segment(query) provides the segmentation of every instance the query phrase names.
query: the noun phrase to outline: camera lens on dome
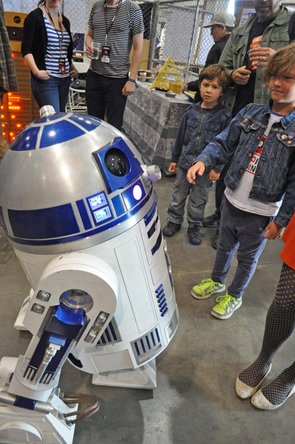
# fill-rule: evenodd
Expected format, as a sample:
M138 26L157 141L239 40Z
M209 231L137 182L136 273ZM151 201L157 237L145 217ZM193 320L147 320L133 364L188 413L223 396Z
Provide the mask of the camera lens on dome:
M113 175L118 176L122 176L126 175L129 171L129 162L126 156L123 152L118 149L110 149L106 154L105 159L105 163L107 168Z

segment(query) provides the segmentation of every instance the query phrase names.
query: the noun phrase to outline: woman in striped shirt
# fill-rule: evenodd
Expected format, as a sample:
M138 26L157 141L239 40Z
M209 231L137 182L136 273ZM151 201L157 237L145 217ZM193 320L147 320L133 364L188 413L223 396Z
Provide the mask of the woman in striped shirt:
M26 18L24 24L24 30L22 44L22 53L25 60L31 71L31 75L32 90L39 107L46 105L52 105L56 112L64 111L68 96L71 75L75 75L75 70L72 59L73 44L70 29L70 22L60 11L61 0L41 0L38 4L38 8L32 11Z

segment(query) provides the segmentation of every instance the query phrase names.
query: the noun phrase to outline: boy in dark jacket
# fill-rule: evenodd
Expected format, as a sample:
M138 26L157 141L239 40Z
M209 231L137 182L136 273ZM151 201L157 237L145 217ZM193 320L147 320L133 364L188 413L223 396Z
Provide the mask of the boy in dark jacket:
M194 245L199 245L201 242L200 231L204 215L204 211L208 196L208 190L210 181L218 180L220 168L212 171L205 175L193 186L188 183L186 179L186 175L187 171L191 166L196 156L200 154L208 143L229 124L230 114L226 112L225 107L219 103L220 96L227 90L229 82L229 76L226 70L221 66L214 64L204 69L200 75L199 80L200 93L202 100L192 106L186 111L177 134L176 141L172 153L172 158L169 167L169 172L174 173L177 167L177 175L173 191L172 198L168 211L168 221L163 230L163 234L168 237L172 236L180 229L184 214L186 200L188 196L187 213L189 227L188 230L189 241Z

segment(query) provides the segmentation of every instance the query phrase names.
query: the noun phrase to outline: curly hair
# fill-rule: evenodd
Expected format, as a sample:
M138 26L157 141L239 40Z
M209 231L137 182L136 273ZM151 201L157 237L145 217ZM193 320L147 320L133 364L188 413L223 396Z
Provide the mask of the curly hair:
M264 78L267 83L272 76L279 77L283 76L291 71L291 69L295 67L295 42L284 47L279 49L271 58L267 66L264 71Z
M204 79L211 80L215 79L217 78L223 91L223 93L226 92L229 87L230 83L230 77L228 71L222 66L218 64L214 64L208 66L203 69L199 76L198 83L199 87Z

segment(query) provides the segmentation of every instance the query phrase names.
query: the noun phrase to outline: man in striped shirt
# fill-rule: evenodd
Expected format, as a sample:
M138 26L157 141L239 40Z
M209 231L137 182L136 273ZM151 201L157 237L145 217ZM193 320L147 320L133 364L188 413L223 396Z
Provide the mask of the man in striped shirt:
M136 87L136 78L143 46L143 35L144 29L142 13L138 5L133 0L99 0L93 5L90 15L86 40L87 55L92 59L90 68L87 74L86 93L86 98L88 113L102 119L106 116L109 123L120 130L123 122L123 117L127 96L132 94ZM100 48L98 58L94 58L93 42L100 43ZM129 58L132 46L133 52L131 67Z

